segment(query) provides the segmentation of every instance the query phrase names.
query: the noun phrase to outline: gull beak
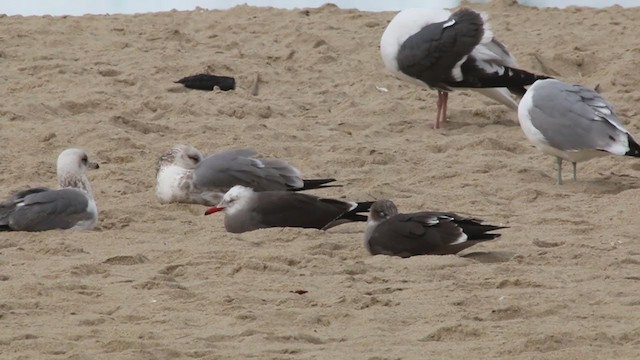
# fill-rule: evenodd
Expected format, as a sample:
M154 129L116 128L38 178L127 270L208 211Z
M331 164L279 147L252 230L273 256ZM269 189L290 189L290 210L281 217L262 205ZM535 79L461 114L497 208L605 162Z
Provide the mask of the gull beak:
M222 211L226 208L222 207L215 206L217 207L212 207L206 210L204 214L205 215L209 215L217 212Z

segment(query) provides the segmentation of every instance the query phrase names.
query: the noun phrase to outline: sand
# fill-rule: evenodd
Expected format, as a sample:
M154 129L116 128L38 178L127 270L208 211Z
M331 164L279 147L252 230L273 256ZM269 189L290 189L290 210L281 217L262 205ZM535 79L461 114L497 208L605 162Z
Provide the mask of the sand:
M0 351L2 359L425 359L429 358L576 359L636 359L640 353L640 245L637 240L640 205L640 163L632 158L604 157L579 165L579 181L555 186L554 159L538 152L523 136L513 111L474 92L458 91L450 96L450 121L444 129L432 130L437 93L395 79L384 71L378 52L379 39L393 12L369 13L327 5L317 9L287 10L241 6L225 11L196 11L130 15L66 17L0 17L0 144L1 196L28 185L55 186L55 159L62 148L82 146L102 168L90 173L100 212L100 226L91 232L0 233ZM336 177L344 187L315 191L319 195L358 200L393 199L403 211L450 210L478 216L492 223L509 226L500 239L468 249L458 256L427 256L404 259L368 255L363 245L363 224L349 224L327 232L297 229L270 229L235 235L224 232L221 214L204 217L202 205L159 205L154 194L157 156L175 143L190 143L206 152L250 145L269 155L287 158L309 177ZM640 134L638 105L640 9L533 9L504 0L471 7L489 12L496 36L508 45L522 67L593 87L597 85L632 134ZM203 71L237 77L238 89L231 92L186 90L172 81ZM258 95L252 95L252 83L259 73Z

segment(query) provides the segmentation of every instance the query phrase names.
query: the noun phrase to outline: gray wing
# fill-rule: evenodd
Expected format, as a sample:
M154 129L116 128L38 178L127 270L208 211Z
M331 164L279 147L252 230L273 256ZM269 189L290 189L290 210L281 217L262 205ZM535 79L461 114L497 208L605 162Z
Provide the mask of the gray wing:
M462 9L455 13L446 21L430 24L424 27L420 31L406 39L398 51L397 59L399 70L410 76L421 80L433 87L449 90L447 86L442 83L451 77L451 72L455 65L472 51L481 41L483 34L483 21L479 14L467 9Z
M256 158L257 152L252 149L236 149L214 154L207 157L199 164L195 171L194 182L195 188L220 190L224 192L234 186L239 185L250 187L257 191L281 190L303 187L303 182L297 169L291 166L284 160L276 159Z
M19 191L15 193L10 197L4 201L0 202L0 227L4 226L7 227L9 223L11 215L15 209L17 204L23 201L23 199L29 195L41 192L52 191L51 189L44 187L39 187Z
M2 207L0 219L0 226L17 231L42 231L54 229L69 229L76 225L79 221L90 220L93 215L87 211L89 201L86 195L82 191L75 189L68 189L52 190L40 188L32 189L17 194L11 199L12 207ZM9 205L9 201L5 201L2 205Z
M327 225L343 214L351 209L352 204L332 199L325 199L310 195L292 192L273 191L257 193L257 204L255 211L260 222L263 227L297 227L322 229Z
M628 133L621 124L613 111L613 107L595 91L580 85L570 84L555 80L545 80L542 86L537 87L532 95L532 105L529 111L532 125L542 134L550 145L563 151L589 149L606 149L616 142L626 139Z

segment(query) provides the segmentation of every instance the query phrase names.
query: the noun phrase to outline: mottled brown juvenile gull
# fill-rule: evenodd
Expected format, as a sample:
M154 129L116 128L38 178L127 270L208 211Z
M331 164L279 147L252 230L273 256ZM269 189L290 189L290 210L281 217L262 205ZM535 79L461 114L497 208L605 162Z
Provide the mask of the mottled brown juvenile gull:
M60 189L54 190L42 187L29 189L17 192L7 200L0 202L0 230L7 231L42 231L56 229L75 229L88 230L94 228L98 219L98 211L93 195L90 183L84 172L88 169L95 169L99 167L97 163L89 162L87 154L83 150L75 148L65 149L58 157L57 164L57 175Z
M169 203L173 202L201 204L211 206L218 204L226 192L235 185L241 185L253 188L256 191L286 190L297 191L313 189L331 186L326 184L336 180L331 178L319 179L302 179L301 172L286 161L281 159L260 157L254 149L247 148L228 150L205 157L194 147L190 145L176 145L160 157L157 166L157 173L156 196L161 203Z
M446 119L447 111L448 92L455 88L470 88L504 104L513 110L517 110L517 104L511 96L511 92L521 97L525 92L524 86L532 84L537 78L547 78L519 69L515 59L502 43L495 39L489 25L480 13L464 8L453 13L440 9L414 9L402 10L394 17L385 30L380 40L380 51L385 67L398 78L423 86L438 89L437 115L434 127L438 128Z
M318 197L306 194L283 191L274 191L256 192L247 187L237 185L230 189L218 205L207 210L205 216L220 211L225 211L224 225L228 232L239 233L265 228L280 227L289 227L312 228L324 230L347 222L360 221L366 221L367 217L359 213L368 211L372 202L354 202Z
M396 206L391 200L378 200L371 206L365 233L365 246L372 255L380 254L403 257L409 257L419 255L440 255L455 254L478 243L496 238L501 235L489 232L506 227L482 224L480 219L471 218L448 212L419 212L403 214L399 214Z
M595 91L578 84L571 84L553 79L536 81L526 93L519 105L518 116L521 127L527 138L544 153L556 157L557 167L557 184L562 184L562 159L569 161L573 164L573 180L577 178L576 172L577 162L584 161L597 157L612 154L640 157L640 146L622 125L613 110L613 106Z

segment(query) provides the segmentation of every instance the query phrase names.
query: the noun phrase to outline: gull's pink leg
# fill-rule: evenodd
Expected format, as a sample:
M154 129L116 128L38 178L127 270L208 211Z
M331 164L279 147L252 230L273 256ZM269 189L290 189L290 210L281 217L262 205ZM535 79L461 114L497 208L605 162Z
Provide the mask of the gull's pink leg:
M446 122L447 116L447 112L448 96L448 92L443 92L443 103L442 107L443 107L442 113L442 117L441 122L444 124Z

